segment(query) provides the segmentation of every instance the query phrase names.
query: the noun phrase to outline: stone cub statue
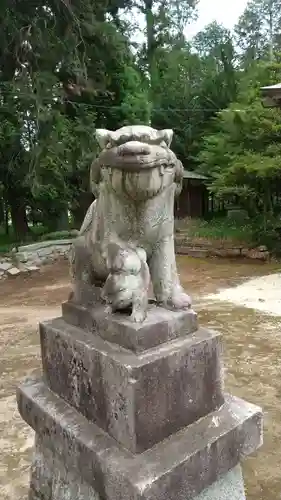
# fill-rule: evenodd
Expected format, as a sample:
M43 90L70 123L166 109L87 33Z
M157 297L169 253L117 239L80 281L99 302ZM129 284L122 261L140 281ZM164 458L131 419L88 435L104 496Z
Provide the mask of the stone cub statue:
M150 275L148 266L146 260L146 252L140 248L121 248L117 243L110 243L107 248L106 255L107 265L109 270L109 274L102 291L102 297L108 305L108 311L113 312L132 307L132 313L131 317L134 322L143 322L147 316L148 300L148 295L150 280Z

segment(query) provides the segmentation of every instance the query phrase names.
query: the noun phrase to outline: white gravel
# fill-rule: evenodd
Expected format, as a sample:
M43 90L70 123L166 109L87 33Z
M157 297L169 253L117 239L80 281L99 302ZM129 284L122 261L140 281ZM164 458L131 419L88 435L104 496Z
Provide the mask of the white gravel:
M251 279L240 285L235 287L221 290L216 294L210 295L206 298L213 300L217 300L232 303L236 305L254 309L274 316L281 316L281 272L269 275L252 279Z

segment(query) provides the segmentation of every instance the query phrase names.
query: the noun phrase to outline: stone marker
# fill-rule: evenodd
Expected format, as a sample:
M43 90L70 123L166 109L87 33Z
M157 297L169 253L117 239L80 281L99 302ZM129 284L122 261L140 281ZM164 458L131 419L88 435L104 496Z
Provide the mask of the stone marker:
M63 305L61 317L40 324L40 333L43 373L42 379L28 380L17 390L18 407L23 419L36 431L35 452L32 465L29 500L245 500L240 461L259 447L262 441L262 411L257 407L224 392L221 335L198 326L196 313L190 308L190 300L180 288L170 238L167 254L159 252L159 234L163 234L166 217L152 226L151 199L156 207L158 199L180 179L176 177L176 158L169 153L170 131L159 132L145 127L126 127L114 133L101 131L99 137L110 157L103 153L102 170L96 173L101 185L98 201L88 212L72 254L73 293ZM118 230L120 217L111 233L96 231L103 198L103 190L107 190L107 199L115 196L109 181L116 175L117 183L121 170L122 186L138 185L135 198L130 193L131 213L135 209L135 221L129 234ZM148 291L141 270L143 258L147 258L156 300L143 300ZM148 187L156 169L162 172L161 189L154 181L152 193ZM112 284L109 301L102 290L109 276ZM119 245L116 253L108 255L110 244ZM166 212L169 223L173 220L170 205ZM142 175L146 183L141 197ZM128 199L124 192L118 203ZM113 313L113 304L118 304L118 310ZM115 159L117 172L111 163Z

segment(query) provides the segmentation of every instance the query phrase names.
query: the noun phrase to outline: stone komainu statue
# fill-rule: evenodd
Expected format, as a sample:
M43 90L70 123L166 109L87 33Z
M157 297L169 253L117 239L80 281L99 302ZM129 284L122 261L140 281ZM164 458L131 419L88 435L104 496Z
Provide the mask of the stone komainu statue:
M91 167L91 186L96 199L89 208L71 253L71 266L74 285L73 290L73 300L79 300L79 287L81 283L91 286L103 286L103 298L116 309L127 307L129 303L133 306L133 320L142 322L146 316L149 273L157 303L169 308L183 309L190 306L190 299L181 288L176 266L174 246L174 197L181 191L183 175L183 166L170 148L173 135L172 129L159 131L145 126L127 126L116 131L96 130L96 136L102 151Z

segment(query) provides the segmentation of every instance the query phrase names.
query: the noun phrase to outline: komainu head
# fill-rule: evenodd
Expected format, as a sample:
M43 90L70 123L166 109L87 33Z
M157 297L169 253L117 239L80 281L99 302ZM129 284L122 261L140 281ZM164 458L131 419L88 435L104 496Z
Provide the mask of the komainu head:
M159 131L150 127L146 126L125 126L115 131L111 131L104 129L96 129L96 135L97 141L102 149L108 148L107 149L133 141L150 144L160 145L170 147L172 141L173 135L173 131L169 129L161 130Z
M174 131L167 129L159 131L147 126L128 126L114 131L100 129L96 131L97 140L102 150L98 158L92 165L91 182L93 186L103 181L110 185L117 194L126 196L136 201L144 201L156 196L164 190L175 184L177 194L181 188L183 169L182 165L170 148Z

